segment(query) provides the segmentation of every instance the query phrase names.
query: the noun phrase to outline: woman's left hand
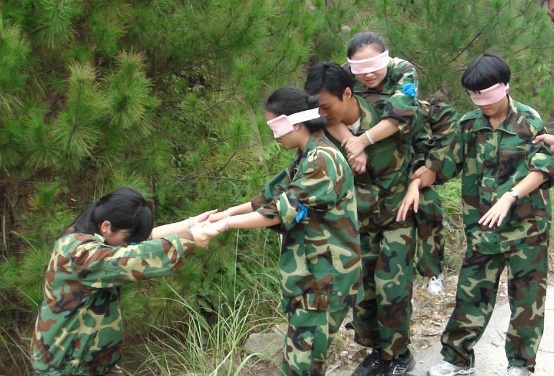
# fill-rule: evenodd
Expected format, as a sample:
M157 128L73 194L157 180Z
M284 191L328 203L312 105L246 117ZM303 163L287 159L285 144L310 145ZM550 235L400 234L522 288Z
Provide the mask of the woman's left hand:
M478 222L480 224L492 228L496 226L500 226L502 222L505 218L510 208L516 199L507 192L503 195L499 199L481 218Z

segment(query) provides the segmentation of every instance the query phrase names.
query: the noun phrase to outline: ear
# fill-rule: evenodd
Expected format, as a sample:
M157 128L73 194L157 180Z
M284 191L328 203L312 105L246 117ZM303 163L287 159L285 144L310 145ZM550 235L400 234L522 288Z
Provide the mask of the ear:
M347 87L344 91L343 94L343 98L348 99L350 99L352 96L352 92L351 88Z
M104 221L100 224L99 228L100 234L101 235L104 237L106 237L106 235L111 233L111 223L108 221Z

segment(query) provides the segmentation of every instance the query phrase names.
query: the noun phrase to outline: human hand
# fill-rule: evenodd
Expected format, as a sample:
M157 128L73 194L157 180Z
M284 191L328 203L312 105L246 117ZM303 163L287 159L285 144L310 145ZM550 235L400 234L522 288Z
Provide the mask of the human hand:
M348 159L349 161L351 157L355 157L364 151L365 147L365 143L363 141L360 137L366 137L363 133L361 136L355 136L349 137L344 139L341 144L345 149L347 153Z
M228 226L229 216L217 221L209 223L207 226L208 227L212 230L216 231L219 233L221 233L227 230L228 230Z
M212 222L217 222L225 218L229 217L228 208L227 210L220 212L214 213L209 216L208 221L214 223Z
M431 186L435 181L436 179L436 172L424 166L420 166L412 176L412 180L419 179L421 180L420 187L420 189L423 188Z
M192 226L195 226L202 222L206 221L210 216L214 214L219 210L215 209L212 209L214 210L207 211L203 213L193 217L191 217Z
M517 199L507 192L501 196L499 200L482 216L478 222L480 224L492 228L496 226L500 226L502 222L506 216L511 206Z
M367 155L364 153L360 153L359 155L352 157L348 158L348 162L353 171L357 173L358 174L363 173L366 171L367 159Z
M554 135L548 134L542 134L535 137L535 139L531 142L534 144L541 142L541 141L546 143L546 144L550 146L550 150L554 155Z
M415 213L417 213L419 204L420 192L419 192L421 181L418 179L412 181L408 187L408 189L397 214L396 221L398 222L406 220L407 214L413 204L413 209Z
M217 236L219 232L212 228L210 226L209 222L204 222L195 226L190 229L193 239L197 247L203 248L207 249L210 241L212 237Z

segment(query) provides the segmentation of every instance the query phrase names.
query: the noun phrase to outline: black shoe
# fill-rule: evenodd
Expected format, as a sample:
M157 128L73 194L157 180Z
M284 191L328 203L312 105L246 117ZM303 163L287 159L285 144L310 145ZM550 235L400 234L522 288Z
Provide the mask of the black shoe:
M373 349L372 353L366 356L364 360L358 366L354 371L351 376L374 376L381 375L385 362L381 357L381 355L378 349Z
M403 376L414 368L416 364L415 360L408 349L405 354L397 356L392 359L385 364L383 371L383 376Z

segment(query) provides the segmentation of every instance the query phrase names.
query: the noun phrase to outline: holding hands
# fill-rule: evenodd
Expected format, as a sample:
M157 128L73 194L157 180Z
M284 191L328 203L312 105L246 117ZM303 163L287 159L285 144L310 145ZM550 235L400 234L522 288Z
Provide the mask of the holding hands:
M359 136L351 136L344 139L341 144L345 149L347 153L348 157L348 162L352 165L351 161L358 157L362 154L365 156L364 150L367 145L361 137L366 137L363 135ZM365 168L365 163L364 166Z
M356 156L352 156L348 158L348 162L353 171L358 174L366 172L367 156L365 153L361 153Z
M206 226L209 222L207 221L209 217L218 211L214 209L184 220L156 227L152 230L151 235L152 239L158 239L172 234L176 234L181 238L186 238L188 233L192 234L193 239L198 247L204 248L208 248L209 240L220 233Z

